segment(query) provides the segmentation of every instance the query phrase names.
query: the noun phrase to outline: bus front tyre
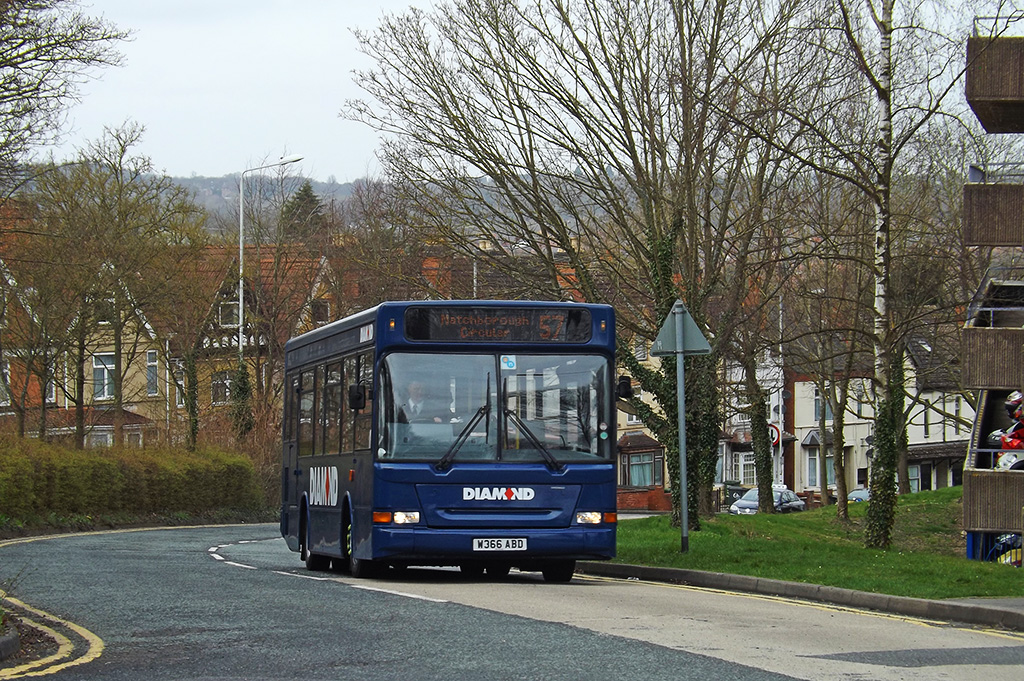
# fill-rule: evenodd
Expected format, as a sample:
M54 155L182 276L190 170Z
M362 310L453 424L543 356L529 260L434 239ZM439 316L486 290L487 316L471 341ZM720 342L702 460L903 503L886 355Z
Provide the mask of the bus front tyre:
M310 552L308 548L311 544L308 531L308 524L306 534L302 548L302 557L308 570L313 571L325 571L329 570L331 563L330 557Z
M486 566L486 571L488 579L503 579L508 576L511 568L511 565L507 563L491 563Z
M375 561L356 558L354 554L352 531L352 526L350 521L346 519L344 530L344 550L349 574L354 578L366 578L374 576L377 573L379 566Z
M575 570L575 560L569 560L550 564L542 569L542 573L545 581L557 583L567 583L571 581Z
M459 567L462 574L470 578L478 579L483 577L485 568L482 564L476 563L462 563Z

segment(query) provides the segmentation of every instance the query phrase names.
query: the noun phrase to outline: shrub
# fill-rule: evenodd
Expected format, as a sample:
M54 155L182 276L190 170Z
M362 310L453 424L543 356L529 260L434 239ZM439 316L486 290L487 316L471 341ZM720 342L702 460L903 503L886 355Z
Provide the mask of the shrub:
M133 514L169 513L201 513L225 509L259 509L264 505L251 461L242 456L212 449L190 452L172 449L146 450L123 449L77 450L31 440L0 436L0 515L15 520L55 515L126 513Z

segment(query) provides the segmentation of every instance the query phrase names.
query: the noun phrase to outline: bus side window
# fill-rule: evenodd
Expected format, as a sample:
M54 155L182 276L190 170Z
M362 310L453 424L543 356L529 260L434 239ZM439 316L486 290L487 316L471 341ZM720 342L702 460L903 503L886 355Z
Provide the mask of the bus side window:
M314 431L314 454L324 454L324 426L325 414L324 405L326 388L325 373L325 365L316 366L315 373L314 419L315 428Z
M285 411L285 429L284 438L285 442L292 442L295 438L296 429L295 425L298 417L298 409L299 379L298 375L290 375L287 380L287 389Z
M342 396L341 363L335 363L327 366L325 375L323 409L323 451L327 454L332 454L339 451L340 439L340 422L342 415Z
M373 371L373 353L369 352L359 356L358 377L358 384L364 386L366 398L366 404L363 409L353 412L354 418L354 436L356 449L367 449L371 447L371 426Z
M301 374L298 417L298 452L300 456L308 456L314 454L314 412L315 388L314 374L311 370Z
M346 401L342 412L341 423L341 452L346 453L353 451L353 439L355 412L348 408L347 404L347 390L346 392ZM356 356L352 355L344 358L343 365L343 382L345 385L357 383Z

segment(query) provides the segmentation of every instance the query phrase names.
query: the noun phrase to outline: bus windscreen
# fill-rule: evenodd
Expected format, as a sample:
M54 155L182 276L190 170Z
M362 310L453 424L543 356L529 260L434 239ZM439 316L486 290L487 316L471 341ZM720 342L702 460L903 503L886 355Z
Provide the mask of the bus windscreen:
M591 341L592 329L590 311L585 309L553 308L425 307L409 307L405 315L405 334L407 339L413 341L466 342L554 342L585 343Z

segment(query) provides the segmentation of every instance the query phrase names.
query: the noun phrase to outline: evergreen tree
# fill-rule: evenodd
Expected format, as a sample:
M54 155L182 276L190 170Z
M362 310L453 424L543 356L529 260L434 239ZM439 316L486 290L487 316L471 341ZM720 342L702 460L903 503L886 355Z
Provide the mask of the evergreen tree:
M325 222L324 209L322 202L313 190L310 181L306 180L294 194L287 200L282 209L282 233L286 240L304 241L319 233Z

